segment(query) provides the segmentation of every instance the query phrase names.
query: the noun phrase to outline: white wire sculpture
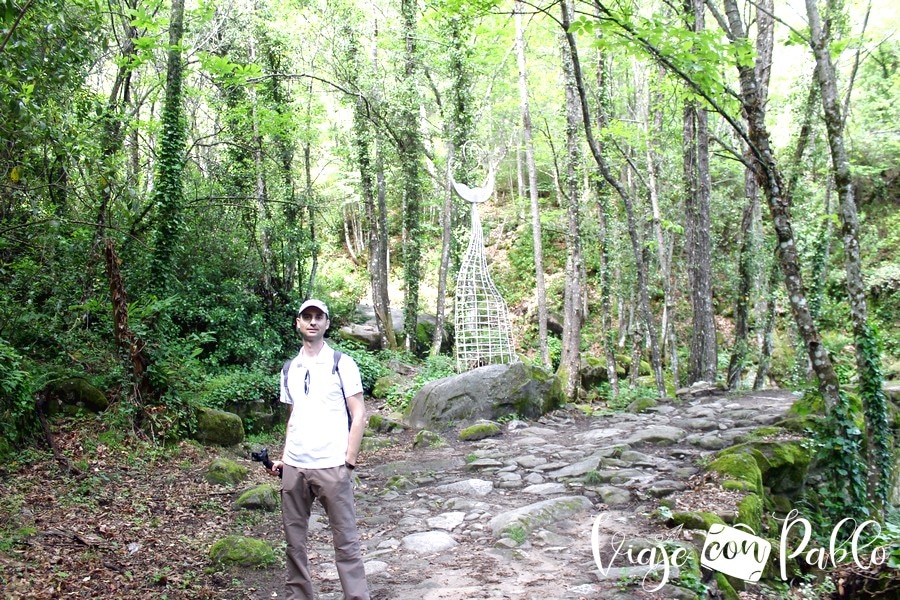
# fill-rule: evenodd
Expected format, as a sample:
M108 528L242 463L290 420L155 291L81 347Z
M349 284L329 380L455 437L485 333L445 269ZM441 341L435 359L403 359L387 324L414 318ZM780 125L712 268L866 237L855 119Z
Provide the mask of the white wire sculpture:
M455 306L456 367L459 372L491 364L503 364L517 361L512 342L511 329L507 305L491 279L486 263L482 227L477 206L488 199L494 191L494 172L491 168L487 181L483 187L473 188L451 180L452 185L457 194L471 204L471 232L468 246L461 265L456 287Z

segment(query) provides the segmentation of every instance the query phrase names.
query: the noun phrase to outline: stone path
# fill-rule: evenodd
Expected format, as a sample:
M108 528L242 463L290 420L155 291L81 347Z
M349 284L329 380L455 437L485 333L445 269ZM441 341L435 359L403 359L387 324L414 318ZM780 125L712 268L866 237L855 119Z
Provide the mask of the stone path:
M645 591L656 584L641 586L642 569L622 556L611 556L612 540L638 540L683 539L691 534L669 530L651 516L663 499L678 503L707 502L703 510L718 512L727 522L734 512L734 498L704 491L697 461L717 450L738 443L754 429L779 421L795 398L790 392L775 390L735 396L712 394L660 404L640 414L620 413L588 418L575 411L556 412L534 423L513 422L504 426L503 436L472 442L450 440L442 448L412 449L410 432L394 436L396 445L363 458L357 504L373 598L380 600L434 600L467 599L562 600L586 598L694 598L694 592L669 584L652 594ZM318 510L312 530L312 559L321 600L341 599L325 517ZM592 552L592 527L599 514L598 538L604 570L599 569ZM284 597L275 581L271 590L260 590L260 597Z

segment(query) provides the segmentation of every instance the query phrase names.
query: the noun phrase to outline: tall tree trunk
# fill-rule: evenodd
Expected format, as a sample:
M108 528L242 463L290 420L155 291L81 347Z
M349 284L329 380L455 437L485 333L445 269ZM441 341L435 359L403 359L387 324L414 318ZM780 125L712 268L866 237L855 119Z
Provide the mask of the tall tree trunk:
M375 242L375 250L378 256L378 267L379 271L376 289L373 289L373 302L383 324L388 341L388 347L394 349L398 347L390 305L389 292L388 288L390 268L390 258L388 240L386 185L382 152L379 139L377 137L374 142L375 158L375 169L377 193L376 215L378 238Z
M360 174L360 190L366 222L366 244L368 260L369 280L376 324L383 347L396 349L397 345L387 295L386 232L383 228L379 203L377 166L372 165L373 146L378 143L374 139L367 103L363 95L355 97L353 119L353 131L356 165ZM364 68L358 41L353 29L349 26L344 30L348 40L348 60L355 67L349 71L351 89L359 89L358 75Z
M440 352L443 341L443 333L445 318L445 299L447 292L447 282L449 275L450 258L452 245L452 235L453 193L451 179L452 164L454 149L451 144L448 159L443 204L441 214L442 248L439 269L436 314L436 325L432 341L431 356L437 356Z
M580 180L578 172L581 162L579 147L579 130L580 100L574 73L572 51L564 37L562 37L562 54L566 104L566 133L567 145L564 182L563 187L566 195L567 217L564 304L564 316L561 357L558 371L561 377L565 397L571 402L577 401L581 377L581 354L580 350L581 334L584 317L583 305L582 256L580 226ZM569 21L573 12L572 0L563 0L561 7L564 20Z
M654 375L658 395L664 398L666 391L662 370L658 334L651 308L649 297L647 268L642 253L643 241L640 236L638 225L631 196L620 181L613 176L604 156L600 143L593 134L593 128L585 85L575 39L570 29L569 12L564 10L562 25L571 54L574 78L580 99L583 126L591 152L602 178L615 190L622 200L626 211L627 222L637 274L640 312L650 345L651 365Z
M259 118L257 112L257 105L258 101L255 87L251 86L248 92L251 112L254 167L256 177L255 196L257 207L257 227L260 231L257 243L261 265L262 288L266 302L271 310L274 297L274 289L271 276L272 254L272 236L271 215L268 204L263 155L263 141L259 126ZM256 62L256 46L254 38L251 34L249 42L249 57L251 62ZM257 234L254 230L254 240Z
M472 82L470 65L472 49L468 39L472 20L467 14L447 15L439 23L446 32L449 43L449 65L451 84L448 93L447 120L449 137L448 174L456 181L474 185L476 163L471 153L464 152L466 145L474 137L474 122L472 102ZM433 355L439 354L444 331L446 290L451 256L454 251L454 239L452 233L454 213L461 214L453 208L457 202L448 176L442 213L442 252L436 312L436 322L431 351Z
M613 398L617 397L619 393L619 386L615 355L616 331L612 323L610 262L609 255L610 231L608 209L608 198L598 182L597 187L598 207L600 270L600 293L601 319L603 335L603 346L606 363L607 374L610 387L610 393Z
M159 293L164 293L168 286L182 228L183 188L182 174L185 158L186 130L183 107L183 67L181 53L181 43L183 35L184 0L172 0L167 57L167 70L164 105L162 111L162 127L159 140L158 165L154 197L154 203L157 209L157 225L154 238L154 247L151 265L151 287Z
M776 311L775 293L780 273L778 259L772 261L767 284L767 303L764 320L759 362L753 385L753 390L760 390L766 385L773 349L773 334Z
M687 100L684 116L684 135L686 198L686 237L692 317L690 363L688 384L701 380L714 383L716 379L717 363L715 322L712 300L710 196L708 115L706 109L694 100ZM705 28L703 0L690 0L685 3L685 16L692 24L688 26L696 33L702 33Z
M317 274L318 258L318 244L316 236L315 215L315 209L313 195L314 194L312 175L311 142L306 141L302 147L305 181L305 197L304 204L307 212L309 239L309 243L311 247L310 267L308 277L307 286L305 291L301 290L301 295L304 300L310 298L314 291Z
M818 376L820 389L829 411L840 404L839 385L833 366L809 311L789 211L790 199L784 196L785 187L771 148L764 118L764 108L758 93L759 87L754 69L748 66L739 66L742 103L747 120L749 137L751 142L757 175L769 206L778 243L777 255L784 277L791 309L799 332ZM724 0L731 32L736 42L745 41L746 37L736 0Z
M877 335L868 322L866 291L862 272L859 239L859 225L848 156L844 144L844 122L838 97L836 73L830 56L828 35L824 34L816 0L806 0L811 42L817 65L816 71L821 91L821 97L831 156L832 172L838 196L845 261L846 283L855 340L857 367L865 416L869 472L868 477L869 500L879 506L888 499L892 456L890 432L888 426L888 406L884 392Z
M652 226L656 244L664 302L660 329L664 344L668 343L671 370L675 387L679 386L680 376L678 371L677 347L674 323L675 302L672 281L672 273L665 236L663 232L659 198L658 182L659 160L657 153L657 132L662 132L663 118L658 91L654 91L650 95L644 120L644 131L647 138L647 146L646 150L648 186L652 212ZM658 82L662 84L664 72L661 67L658 71Z
M610 247L611 227L609 211L609 193L600 180L596 180L595 184L597 197L599 237L600 273L600 304L603 335L603 346L611 398L616 398L620 392L617 369L617 362L615 354L616 332L612 324L612 308L611 303L612 287L610 269ZM602 130L607 124L608 106L610 102L610 85L605 53L598 49L596 75L599 100L597 115L598 130ZM603 35L602 29L598 27L598 37Z
M727 388L731 390L737 389L746 365L749 348L750 310L753 281L753 259L757 252L756 223L759 211L759 187L754 173L748 167L745 171L745 194L747 201L742 217L740 230L741 242L738 263L738 291L735 309L735 324L734 343L726 377ZM774 0L762 0L757 8L756 15L757 26L755 72L760 85L759 94L765 107L769 82L774 42ZM751 152L748 148L744 153L747 161L752 162Z
M403 256L405 302L404 311L405 347L410 353L415 350L420 279L421 235L420 231L421 213L421 187L420 174L421 138L419 127L417 80L418 68L416 50L417 3L413 0L401 0L401 14L405 44L403 77L403 92L401 112L401 140L399 149L402 178L404 243Z
M519 79L519 93L522 122L522 134L528 179L528 189L530 205L535 273L538 329L541 363L548 369L551 365L548 343L546 290L544 278L542 232L537 184L537 171L534 154L533 137L533 130L530 112L526 72L524 30L522 22L523 2L517 0L515 4L516 45Z

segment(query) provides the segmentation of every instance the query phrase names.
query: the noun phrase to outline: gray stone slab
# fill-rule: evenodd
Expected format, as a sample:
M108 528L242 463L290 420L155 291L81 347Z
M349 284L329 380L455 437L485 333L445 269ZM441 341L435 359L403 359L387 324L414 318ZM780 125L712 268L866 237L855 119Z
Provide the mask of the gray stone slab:
M499 539L508 527L519 526L530 531L570 517L580 512L588 510L594 506L585 496L565 496L546 500L531 504L499 514L491 520L489 525L494 537Z

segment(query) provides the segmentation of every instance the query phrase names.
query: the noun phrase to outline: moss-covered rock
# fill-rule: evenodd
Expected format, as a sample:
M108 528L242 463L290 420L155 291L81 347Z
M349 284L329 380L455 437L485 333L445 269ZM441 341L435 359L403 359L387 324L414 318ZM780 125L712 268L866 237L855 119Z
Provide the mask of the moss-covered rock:
M790 496L795 495L802 489L812 457L812 450L799 440L779 441L754 440L720 451L719 456L742 454L750 455L757 464L765 486L770 488L775 493Z
M205 407L201 407L197 412L197 430L194 438L202 443L229 446L237 444L243 441L245 437L244 427L241 419L237 414Z
M414 448L430 447L441 447L447 442L437 433L427 430L422 430L417 433L412 444Z
M372 391L372 395L374 398L381 399L387 398L390 392L397 386L401 385L409 379L405 378L398 374L391 374L386 376L378 378L375 382Z
M461 441L475 441L496 436L501 435L502 431L499 425L493 422L488 421L475 424L460 431L457 438Z
M407 477L403 475L394 475L386 482L385 487L386 490L401 491L407 490L416 487L415 483Z
M240 536L230 536L214 543L210 549L209 555L212 562L223 566L263 567L275 564L278 560L274 550L266 541Z
M81 408L96 413L104 412L109 407L109 402L104 393L85 379L78 377L72 377L49 383L46 389L46 393L49 400L47 409L49 414L54 414L61 411L66 413Z
M748 494L738 504L738 509L737 522L747 524L753 531L758 533L762 531L762 521L763 503L759 495L753 494Z
M757 491L757 487L749 482L729 479L722 481L721 486L723 489L731 491L742 491L756 493Z
M637 414L649 409L657 405L657 400L650 398L638 398L628 405L627 412Z
M206 473L206 480L211 483L218 485L233 485L241 482L248 476L248 469L229 459L223 458L216 458L209 466Z
M372 452L395 445L394 440L379 436L375 436L365 435L361 442L360 449L361 452L366 453Z
M383 416L378 414L374 414L369 416L367 428L372 431L378 433L390 433L402 431L408 428L406 425L400 422Z
M745 488L749 486L760 498L764 495L762 476L759 466L752 456L746 453L728 453L724 451L706 468L710 471L721 473L725 478L723 485L729 481L743 482Z
M721 593L724 600L739 600L739 594L734 588L726 575L719 572L715 572L715 580L718 588Z
M279 496L277 488L270 484L263 484L250 489L246 491L237 499L236 504L238 508L249 510L259 510L269 512L275 512L278 508L278 500Z
M714 524L726 524L719 516L712 513L704 512L684 511L686 512L675 512L667 522L668 526L673 527L681 525L686 529L690 529L706 531Z

